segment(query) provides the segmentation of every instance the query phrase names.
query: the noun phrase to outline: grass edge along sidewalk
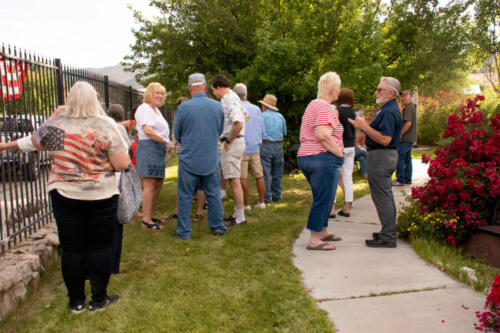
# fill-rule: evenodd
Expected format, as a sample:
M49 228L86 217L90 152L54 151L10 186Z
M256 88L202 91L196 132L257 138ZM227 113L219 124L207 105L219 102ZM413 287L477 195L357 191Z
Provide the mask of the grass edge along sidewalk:
M325 312L317 307L315 300L308 295L301 282L300 273L292 263L292 245L305 226L312 197L309 186L303 175L285 175L283 179L283 201L269 206L263 210L253 209L246 213L248 225L231 228L226 236L219 238L213 236L208 227L206 217L201 222L193 223L193 239L188 242L171 238L176 226L175 221L167 221L164 231L141 231L137 220L125 226L121 274L112 276L108 291L121 295L120 301L102 312L72 315L69 310L59 267L49 272L44 283L0 328L1 332L38 332L42 331L59 332L136 332L140 331L183 332L253 332L285 331L290 332L330 332L334 329ZM160 218L165 217L174 210L177 176L177 159L168 162L165 184L157 208ZM355 189L355 198L369 193L366 181L358 180ZM224 200L226 214L232 211L233 200ZM251 193L256 193L254 181L250 179ZM339 204L344 200L339 190ZM252 195L251 202L256 202L256 195Z

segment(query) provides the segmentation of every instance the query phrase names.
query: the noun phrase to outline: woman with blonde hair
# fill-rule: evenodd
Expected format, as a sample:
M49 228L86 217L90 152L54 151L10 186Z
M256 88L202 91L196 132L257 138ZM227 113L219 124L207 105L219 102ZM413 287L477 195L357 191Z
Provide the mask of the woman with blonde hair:
M337 241L341 239L327 231L330 210L335 198L334 191L337 187L339 174L338 169L343 163L343 145L342 140L343 128L339 120L337 111L332 109L331 103L337 99L340 89L341 81L339 76L334 72L327 72L320 77L318 84L318 91L317 98L309 103L303 115L300 131L300 147L298 153L298 165L310 184L313 196L313 200L308 219L307 227L310 231L310 238L307 246L307 250L321 250L326 251L335 249L335 247L327 243L327 241Z
M136 150L137 173L143 180L143 192L144 200L142 204L143 218L141 225L143 229L159 230L163 228L159 219L153 217L153 209L161 190L164 180L166 161L165 163L166 153L170 148L170 142L169 138L170 134L169 125L158 108L164 105L166 96L166 89L159 83L154 82L149 84L144 95L144 103L139 106L136 112L135 116L139 138Z
M118 299L118 295L107 295L107 287L111 273L111 263L113 256L113 235L114 225L117 221L118 187L115 171L122 171L131 163L126 148L112 119L106 116L99 103L95 90L90 84L81 81L75 83L70 90L64 111L43 123L31 136L32 145L39 150L48 150L52 158L52 166L47 185L57 226L62 252L61 264L63 278L68 291L69 305L73 314L85 311L85 279L89 278L91 286L92 300L87 308L91 311L101 310ZM18 142L12 142L10 148L19 148Z

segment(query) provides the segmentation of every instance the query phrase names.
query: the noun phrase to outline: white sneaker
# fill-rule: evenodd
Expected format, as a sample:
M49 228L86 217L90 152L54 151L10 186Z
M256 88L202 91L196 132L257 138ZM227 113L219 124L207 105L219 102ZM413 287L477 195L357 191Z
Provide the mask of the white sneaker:
M238 225L239 224L246 221L245 216L244 209L238 210L240 209L237 209L234 215L235 217L235 221Z
M227 194L226 191L221 189L220 191L220 195L221 199L227 198Z
M264 202L260 202L256 204L255 207L255 208L264 209L266 208L266 206Z
M249 205L243 207L245 208L243 209L247 210L251 210L251 206Z

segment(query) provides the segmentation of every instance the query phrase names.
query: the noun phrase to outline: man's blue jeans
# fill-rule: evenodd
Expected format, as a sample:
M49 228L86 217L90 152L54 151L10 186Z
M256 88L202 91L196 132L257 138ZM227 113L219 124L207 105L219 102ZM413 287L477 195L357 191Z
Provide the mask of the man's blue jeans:
M330 211L335 198L339 175L338 168L343 165L344 158L338 157L328 152L324 152L316 155L306 156L302 156L298 158L298 165L310 184L313 196L313 201L308 218L307 229L317 233L321 232L323 227L327 227Z
M225 232L226 228L223 222L223 208L220 196L220 169L219 167L212 173L208 175L197 175L189 172L181 161L179 162L178 171L178 217L177 236L181 238L187 239L191 238L192 231L190 218L192 203L192 199L196 189L198 181L205 193L208 207L207 210L209 226L213 232L220 231Z
M360 149L356 150L355 151L355 161L359 161L362 175L364 175L368 173L367 168L367 158L368 154L366 150Z
M412 165L411 150L414 143L406 142L401 140L398 147L398 159L396 173L396 178L399 183L407 184L411 184L412 178Z
M260 150L260 156L263 169L264 178L266 190L264 199L265 203L270 203L274 201L278 201L282 199L282 179L284 164L283 150L281 144L262 144Z

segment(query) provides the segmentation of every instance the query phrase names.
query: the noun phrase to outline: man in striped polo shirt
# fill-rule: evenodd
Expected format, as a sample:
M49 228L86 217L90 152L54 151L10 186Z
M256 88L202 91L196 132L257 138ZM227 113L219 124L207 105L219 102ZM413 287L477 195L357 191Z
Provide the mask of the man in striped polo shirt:
M276 105L278 100L275 95L267 94L264 99L257 102L261 103L262 116L265 127L265 134L262 141L262 145L260 151L260 156L264 174L264 179L266 187L265 197L264 200L266 204L282 200L281 186L284 165L284 161L282 145L282 140L287 134L286 122Z

